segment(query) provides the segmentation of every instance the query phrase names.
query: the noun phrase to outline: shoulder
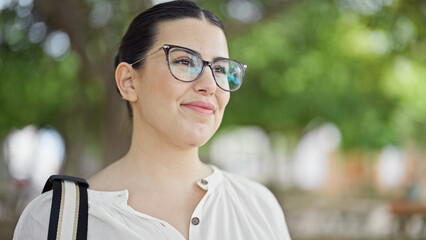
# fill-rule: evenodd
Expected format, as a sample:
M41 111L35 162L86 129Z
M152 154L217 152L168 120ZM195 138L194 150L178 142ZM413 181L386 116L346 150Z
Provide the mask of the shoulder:
M120 170L121 159L119 159L89 178L87 181L89 183L90 189L101 191L115 191L127 188L123 185L123 181L126 179L126 175L123 175L123 171Z
M242 176L231 173L226 171L222 171L223 175L223 180L225 188L233 189L231 191L235 191L242 196L246 197L250 196L251 197L256 198L261 201L278 203L275 197L270 190L260 183Z
M49 191L42 194L30 202L24 210L20 217L15 230L13 240L27 239L47 239L48 227L50 215L50 211L52 198L52 191Z
M262 184L258 182L249 179L245 177L224 171L223 171L223 191L226 191L228 196L234 201L238 201L240 204L245 205L248 209L257 210L267 214L271 214L276 216L278 218L283 218L283 214L282 209L276 198L272 192L266 187Z
M224 171L223 171L223 189L226 193L228 200L234 202L233 206L238 206L245 215L262 222L266 222L269 224L264 228L271 228L278 233L277 236L285 236L285 239L290 239L283 211L278 201L272 192L262 184L244 177Z

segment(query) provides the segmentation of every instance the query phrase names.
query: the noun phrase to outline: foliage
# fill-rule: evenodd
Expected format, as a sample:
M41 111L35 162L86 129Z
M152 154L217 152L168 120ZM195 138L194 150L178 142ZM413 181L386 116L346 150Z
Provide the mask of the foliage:
M359 147L366 149L379 148L387 144L394 144L404 142L404 136L413 136L414 130L425 124L426 95L422 92L426 89L420 76L425 76L424 60L424 35L421 25L422 19L414 8L408 9L400 3L385 7L374 15L360 15L350 9L339 9L331 1L302 1L273 18L252 26L249 31L231 39L230 46L232 56L247 61L248 69L243 89L232 97L225 120L225 124L253 124L260 125L269 130L280 130L286 132L300 134L312 119L335 122L342 132L344 147L348 148ZM401 33L401 25L409 25L415 33L411 38ZM423 51L423 55L419 54L418 50Z
M212 9L223 19L228 31L229 48L231 57L247 63L248 69L242 89L233 94L223 122L224 126L244 124L257 124L270 131L281 131L294 136L299 136L310 122L330 121L336 123L343 135L344 147L374 149L389 144L403 143L409 141L425 142L426 120L426 83L421 76L426 76L425 62L426 46L424 25L426 2L420 0L402 1L391 1L373 13L358 12L344 4L346 0L324 1L305 0L299 1L260 1L256 3L263 9L263 19L253 24L243 23L236 20L226 11L227 1L200 1L201 6ZM111 146L117 142L117 136L118 115L122 106L114 88L112 60L117 49L119 40L133 16L150 4L144 2L87 0L73 1L35 1L32 9L31 21L28 25L18 16L17 3L11 8L0 10L0 67L1 77L0 98L0 136L4 136L12 128L32 124L41 126L50 125L57 127L68 140L87 142L97 138L105 151L116 151ZM45 41L31 43L27 37L30 25L38 21L45 21L49 32L62 29L70 36L71 50L59 59L54 59L44 53ZM91 22L96 9L107 9L113 15L104 22Z

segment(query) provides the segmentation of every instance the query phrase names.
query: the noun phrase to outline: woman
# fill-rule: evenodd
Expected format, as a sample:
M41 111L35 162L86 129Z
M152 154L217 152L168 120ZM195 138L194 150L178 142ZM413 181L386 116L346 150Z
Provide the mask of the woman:
M229 59L226 39L222 25L215 15L191 2L177 1L157 5L142 13L134 19L122 41L116 61L115 77L118 90L130 107L133 123L131 147L126 155L88 180L90 187L88 191L89 206L88 239L279 239L290 239L281 208L272 193L263 186L247 179L233 175L201 162L198 155L198 148L207 142L218 129L231 93L241 86L245 65L237 61ZM46 239L46 232L52 194L48 192L34 200L23 213L15 231L15 239Z

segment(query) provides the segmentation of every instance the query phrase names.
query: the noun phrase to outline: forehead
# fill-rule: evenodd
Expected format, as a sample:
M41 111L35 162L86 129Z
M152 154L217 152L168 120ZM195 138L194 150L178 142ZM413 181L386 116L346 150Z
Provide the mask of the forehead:
M183 19L161 22L158 27L158 33L154 48L160 47L164 44L178 45L192 49L198 52L206 59L212 59L216 57L228 57L228 51L226 38L222 30L218 27L206 21L192 18Z

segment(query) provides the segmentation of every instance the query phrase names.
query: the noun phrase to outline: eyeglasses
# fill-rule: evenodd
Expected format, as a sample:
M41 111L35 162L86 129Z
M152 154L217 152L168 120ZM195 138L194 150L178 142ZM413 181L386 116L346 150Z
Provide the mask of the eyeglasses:
M192 82L198 79L202 74L206 65L210 67L214 79L218 87L225 91L232 92L238 90L242 84L245 71L247 67L244 63L231 59L219 57L215 58L212 62L204 60L197 52L191 49L174 45L165 44L155 51L131 64L132 66L139 62L163 49L166 55L169 71L175 79L185 82Z

